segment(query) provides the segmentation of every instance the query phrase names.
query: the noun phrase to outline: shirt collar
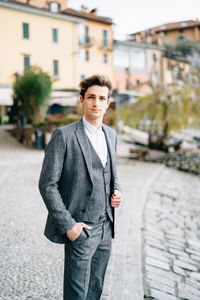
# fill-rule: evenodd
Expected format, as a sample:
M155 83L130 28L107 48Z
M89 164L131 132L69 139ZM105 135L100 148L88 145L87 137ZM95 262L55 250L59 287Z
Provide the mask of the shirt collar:
M93 133L102 132L102 125L98 128L97 128L85 119L84 115L83 118L83 122L85 127L89 132Z

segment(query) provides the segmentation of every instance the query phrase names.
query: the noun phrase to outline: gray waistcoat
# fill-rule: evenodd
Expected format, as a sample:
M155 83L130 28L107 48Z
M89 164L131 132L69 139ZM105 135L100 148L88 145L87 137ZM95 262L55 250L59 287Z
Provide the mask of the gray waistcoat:
M91 143L89 139L88 140L89 142L92 161L93 188L93 190L82 221L87 221L91 222L98 223L100 216L105 214L107 212L109 217L113 222L112 209L110 205L111 189L111 165L109 152L108 150L107 162L104 168L99 157Z

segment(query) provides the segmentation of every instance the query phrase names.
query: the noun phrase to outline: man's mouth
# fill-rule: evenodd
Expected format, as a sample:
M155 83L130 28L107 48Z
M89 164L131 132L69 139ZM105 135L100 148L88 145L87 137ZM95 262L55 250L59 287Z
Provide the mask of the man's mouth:
M97 109L92 109L93 112L101 112L101 110Z

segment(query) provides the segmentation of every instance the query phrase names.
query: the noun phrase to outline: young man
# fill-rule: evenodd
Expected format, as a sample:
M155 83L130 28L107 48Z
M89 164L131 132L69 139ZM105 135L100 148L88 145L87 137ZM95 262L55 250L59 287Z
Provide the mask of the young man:
M45 236L53 242L65 244L64 287L64 300L98 300L101 296L105 274L111 250L111 241L114 236L114 209L120 206L122 199L116 173L116 132L101 122L110 102L111 82L103 76L95 75L83 80L80 84L80 100L83 106L84 116L77 122L56 129L45 151L45 156L39 182L39 188L44 201L49 212L45 229Z

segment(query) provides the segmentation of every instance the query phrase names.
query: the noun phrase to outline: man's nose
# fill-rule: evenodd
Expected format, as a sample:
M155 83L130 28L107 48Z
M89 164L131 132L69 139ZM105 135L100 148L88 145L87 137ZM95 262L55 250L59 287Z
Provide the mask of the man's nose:
M98 106L100 102L99 99L100 98L95 98L93 102L94 107L95 106Z

